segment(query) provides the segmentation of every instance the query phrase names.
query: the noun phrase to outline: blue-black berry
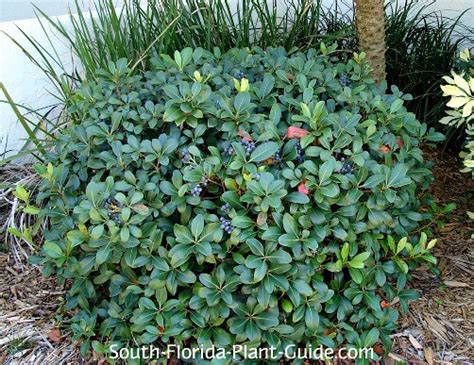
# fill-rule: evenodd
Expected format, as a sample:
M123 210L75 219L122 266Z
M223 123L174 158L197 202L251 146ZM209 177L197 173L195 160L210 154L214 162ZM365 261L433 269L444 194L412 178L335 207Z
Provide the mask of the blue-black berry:
M229 212L231 208L229 204L227 203L225 204L221 207L221 209L222 211L227 213Z
M234 228L231 224L231 221L227 219L224 217L220 217L221 227L226 233L230 234L233 232Z
M341 158L341 160L340 160L342 163L343 164L339 171L339 173L344 174L348 174L352 173L353 169L352 163L350 161L346 161L345 158Z
M242 140L244 141L241 141L242 146L243 146L245 151L247 155L250 155L256 147L255 142L246 140Z
M119 202L113 198L109 197L104 201L103 206L104 208L108 209L110 208L115 209L123 207L123 204Z
M239 70L239 72L238 70L235 74L235 78L240 80L241 79L245 77L245 76L244 72L243 72Z
M295 147L297 155L296 157L296 161L299 162L303 162L304 158L304 151L299 141L298 141Z
M279 163L282 161L281 154L281 153L282 152L278 151L274 154L273 158L274 162Z
M121 222L120 214L116 213L113 216L113 220L116 225L119 225Z
M104 201L103 206L105 209L109 209L109 207L113 204L113 200L112 198L108 198Z
M261 176L259 173L253 173L252 175L252 179L257 180L259 180Z
M190 160L190 155L188 150L186 149L185 149L181 151L182 157L182 159L181 159L183 163L188 163Z
M350 86L351 82L347 74L344 73L340 75L339 80L340 84L343 86Z
M203 190L201 186L199 185L194 186L191 190L191 195L195 197L201 196L199 195L201 194Z
M234 154L234 148L230 145L226 147L225 147L223 151L224 156L230 156Z
M102 206L109 211L107 212L108 216L108 217L118 225L121 223L120 213L123 206L123 204L119 202L114 199L109 197L104 202Z

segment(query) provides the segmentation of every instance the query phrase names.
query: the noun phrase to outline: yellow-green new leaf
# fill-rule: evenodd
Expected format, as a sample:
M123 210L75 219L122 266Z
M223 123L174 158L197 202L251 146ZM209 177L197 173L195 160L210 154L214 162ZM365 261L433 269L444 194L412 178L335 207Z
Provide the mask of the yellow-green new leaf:
M432 240L428 243L427 248L428 250L433 248L436 244L437 243L437 239L434 239Z

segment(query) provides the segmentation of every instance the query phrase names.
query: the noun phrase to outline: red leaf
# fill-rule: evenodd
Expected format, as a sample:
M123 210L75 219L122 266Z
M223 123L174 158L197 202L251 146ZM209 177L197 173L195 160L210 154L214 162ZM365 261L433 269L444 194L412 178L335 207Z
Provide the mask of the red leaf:
M62 341L60 329L58 328L54 328L50 330L47 335L49 339L53 342L58 343Z
M298 186L298 192L304 194L304 195L308 195L309 193L309 189L306 187L305 182L301 182Z
M390 302L389 304L386 300L382 300L380 303L381 308L384 309L391 307L390 306Z
M244 141L251 141L253 140L249 133L245 132L247 131L240 130L239 129L238 134L242 139Z
M386 154L390 153L391 149L387 146L386 145L382 145L381 147L380 145L379 151L385 154Z
M372 347L374 351L377 355L382 356L385 352L385 350L382 344L378 343L376 344Z
M298 127L293 126L289 126L287 132L287 137L291 139L296 138L300 138L305 136L309 134L309 131L306 130Z

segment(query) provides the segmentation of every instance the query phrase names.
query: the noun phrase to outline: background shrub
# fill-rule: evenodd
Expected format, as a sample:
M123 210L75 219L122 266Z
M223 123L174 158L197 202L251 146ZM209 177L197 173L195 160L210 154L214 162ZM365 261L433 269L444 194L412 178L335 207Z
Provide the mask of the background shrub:
M317 48L321 41L328 42L337 41L342 52L358 52L354 22L350 10L353 6L337 0L329 10L320 1L294 0L268 3L260 0L238 0L232 8L227 2L216 0L205 2L198 0L150 0L146 2L135 0L127 0L119 10L113 0L95 2L96 17L92 17L79 6L70 18L71 26L67 26L39 11L39 20L48 31L44 36L51 37L49 29L53 29L70 46L80 63L79 70L73 70L60 58L61 52L45 52L43 45L24 32L25 43L12 39L43 71L56 87L55 93L66 105L78 82L85 77L95 79L98 69L107 68L108 64L126 56L134 72L141 72L150 68L150 55L154 52L170 54L185 47L200 47L211 49L216 46L225 51L233 48L281 46L287 50ZM432 4L421 4L416 1L400 2L386 2L386 65L388 85L397 85L403 92L413 95L414 100L406 102L408 109L416 114L419 120L438 128L442 127L437 122L444 114L444 99L440 90L441 77L449 73L462 46L472 44L474 34L472 27L462 26L463 14L452 19L431 8ZM451 128L447 134L457 147L458 137ZM38 50L38 54L30 53L29 49ZM57 121L52 120L51 125L58 125Z
M401 309L406 309L408 300L416 298L416 292L405 287L411 271L421 261L436 262L427 250L435 244L424 236L406 238L425 217L420 211L420 196L432 177L419 145L425 142L442 138L420 122L402 106L407 97L393 86L389 95L371 82L361 54L342 64L335 54L335 48L322 45L321 49L287 54L283 48L234 49L226 53L187 48L173 56L154 56L149 71L132 75L124 58L98 73L97 80L83 81L68 106L69 127L61 131L45 164L36 168L45 181L37 202L44 204L40 214L51 222L38 262L44 265L44 274L56 273L59 279L71 283L65 309L73 311L72 328L75 338L82 338L84 351L94 338L97 352L105 349L99 343L143 344L156 341L223 346L236 344L284 346L291 343L370 346L381 340L388 349L398 310L388 304L398 297Z
M108 64L127 56L132 75L143 72L150 68L150 56L153 52L170 54L185 47L219 48L224 52L232 48L280 46L291 52L319 46L320 42L338 42L342 54L357 52L357 41L351 7L343 1L335 1L331 8L326 8L320 1L290 0L270 3L259 0L238 0L233 7L226 2L215 0L205 2L198 0L126 0L123 7L117 8L113 0L94 2L94 17L77 5L67 24L36 9L46 39L58 35L71 49L78 61L78 69L71 69L70 62L64 63L63 53L58 50L47 51L42 43L24 31L22 40L10 38L44 74L51 81L58 104L34 111L27 106L15 103L0 82L0 88L28 136L27 140L19 153L4 160L0 164L31 154L40 159L43 153L43 137L51 138L56 130L63 127L63 118L56 112L68 104L77 86L84 79L95 79L99 69L107 68ZM397 85L402 92L413 95L413 100L405 102L407 109L415 113L419 120L442 131L447 135L446 144L457 151L464 136L455 128L446 128L436 122L444 116L444 99L440 88L443 76L449 73L461 48L473 42L473 28L462 24L464 13L452 19L431 8L432 4L421 4L416 1L386 3L386 68L388 85ZM50 38L51 47L57 42Z
M439 91L443 76L449 72L455 63L458 52L462 49L463 44L473 44L474 38L473 28L463 25L464 13L454 18L447 17L440 11L432 10L433 2L423 3L415 1L386 2L386 62L387 82L398 86L403 92L413 95L413 100L406 104L409 111L414 112L419 120L431 126L438 127L437 122L444 114L444 98ZM448 137L448 141L452 139L452 144L456 149L459 136L452 130L446 128L444 131Z

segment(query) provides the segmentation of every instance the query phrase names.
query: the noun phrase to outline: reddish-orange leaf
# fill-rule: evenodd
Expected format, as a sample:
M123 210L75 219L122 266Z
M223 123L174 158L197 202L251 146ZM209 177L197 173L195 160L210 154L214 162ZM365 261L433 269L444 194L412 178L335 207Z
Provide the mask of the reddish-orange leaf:
M309 193L309 189L306 187L305 182L301 182L298 186L298 192L303 193L301 194L308 195Z
M62 341L60 329L58 328L52 328L48 333L48 338L53 342L58 343Z
M297 138L301 138L309 134L309 131L306 130L298 127L293 126L289 126L287 132L287 137L291 139Z
M381 308L383 309L391 307L390 306L390 302L389 304L386 300L382 300L380 303Z
M381 145L383 146L380 146L379 151L385 154L391 153L389 152L391 151L389 147L385 145Z

